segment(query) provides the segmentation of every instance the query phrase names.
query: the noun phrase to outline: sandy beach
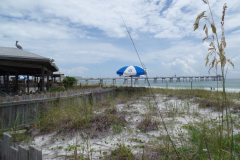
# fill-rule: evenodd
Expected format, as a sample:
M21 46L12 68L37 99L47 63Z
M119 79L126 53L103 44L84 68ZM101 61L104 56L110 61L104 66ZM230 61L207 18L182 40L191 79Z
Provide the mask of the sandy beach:
M119 152L124 145L126 150L130 151L133 159L142 159L143 156L147 159L160 159L165 157L165 153L166 145L171 148L166 131L163 125L164 120L170 137L178 149L182 148L189 149L189 153L180 152L183 156L187 157L192 153L190 149L196 147L192 142L193 135L191 129L202 131L202 126L207 126L206 130L207 134L212 134L212 129L217 126L220 120L221 114L214 103L210 102L206 102L204 98L196 97L187 97L187 94L183 95L168 93L155 93L157 105L154 105L155 102L150 94L133 95L129 97L124 95L118 96L108 102L102 102L100 106L95 107L88 127L80 129L68 129L64 130L64 127L59 126L58 130L52 130L47 133L41 132L37 127L33 132L33 139L27 144L32 144L42 149L43 159L74 159L74 154L81 158L98 159L115 159L114 156L115 151ZM240 127L239 108L232 106L229 110L234 121L233 135L239 135ZM171 149L171 159L177 156ZM206 145L202 151L207 153ZM163 120L160 118L159 112L163 115ZM239 103L239 97L234 101Z

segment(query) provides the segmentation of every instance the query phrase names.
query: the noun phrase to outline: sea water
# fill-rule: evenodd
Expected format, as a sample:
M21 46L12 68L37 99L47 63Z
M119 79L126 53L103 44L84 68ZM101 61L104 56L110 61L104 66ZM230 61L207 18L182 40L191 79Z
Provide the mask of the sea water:
M160 88L179 89L191 89L191 85L192 87L192 89L217 90L221 91L222 89L223 82L221 81L199 81L194 79L191 81L185 79L183 83L182 79L181 78L181 82L176 82L176 80L172 81L174 82L169 82L169 80L167 79L162 81L162 79L158 79L156 83L154 83L154 80L150 79L149 82L152 88ZM226 79L225 83L225 87L226 91L231 92L240 92L240 79ZM148 85L148 83L143 79L139 79L138 82L133 78L132 82L132 86L137 87L147 87ZM113 85L120 86L131 86L131 79L128 79L128 83L126 84L123 79L116 79L116 84ZM113 84L113 80L104 80L103 83L105 85L111 85ZM89 79L88 84L99 84L100 81L94 80L90 80ZM84 84L86 84L86 81L79 81L79 83Z

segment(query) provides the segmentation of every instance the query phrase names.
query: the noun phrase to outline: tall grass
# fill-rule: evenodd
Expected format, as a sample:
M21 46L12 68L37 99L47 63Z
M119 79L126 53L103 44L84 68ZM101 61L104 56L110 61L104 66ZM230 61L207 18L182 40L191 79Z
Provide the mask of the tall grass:
M221 39L217 38L219 37L217 31L217 30L211 8L208 0L203 0L204 3L208 6L210 13L209 19L208 17L205 13L207 12L205 11L198 15L194 24L194 30L198 29L200 19L205 18L207 21L203 28L206 34L206 37L201 41L205 43L205 40L211 40L208 50L209 52L206 57L206 65L210 65L209 72L213 67L216 71L216 75L217 73L218 64L220 64L221 73L222 77L223 85L222 99L221 104L222 105L218 108L222 110L222 122L220 126L221 128L219 132L220 132L220 144L221 142L220 149L219 147L220 153L219 158L222 159L222 154L223 154L222 150L224 149L228 150L232 155L233 152L232 143L234 143L233 139L233 135L231 135L231 132L229 116L231 120L231 114L228 113L229 107L227 95L225 89L226 68L225 67L228 62L233 67L235 66L234 65L230 59L226 58L225 50L226 46L225 33L224 25L225 21L225 15L227 7L226 2L223 6L223 9L221 23L221 31L222 35ZM224 118L223 120L224 109L225 109L227 128L228 145L229 149L225 148L223 148L223 138ZM209 36L207 24L209 24L212 30L212 34L213 35ZM209 57L214 54L213 59L210 63L209 61Z

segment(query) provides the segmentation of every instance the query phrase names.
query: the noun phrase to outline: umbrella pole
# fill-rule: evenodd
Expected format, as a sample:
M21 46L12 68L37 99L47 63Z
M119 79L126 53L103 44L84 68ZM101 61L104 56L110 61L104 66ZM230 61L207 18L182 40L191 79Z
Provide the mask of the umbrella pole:
M132 86L132 75L131 77L131 88Z

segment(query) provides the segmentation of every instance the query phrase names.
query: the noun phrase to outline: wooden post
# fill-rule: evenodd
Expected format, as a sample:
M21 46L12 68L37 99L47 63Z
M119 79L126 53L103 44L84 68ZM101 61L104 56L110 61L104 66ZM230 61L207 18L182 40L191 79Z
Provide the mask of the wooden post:
M7 72L7 81L6 90L8 94L9 92L9 76L10 72L8 70Z
M44 91L44 85L45 87L44 80L44 73L45 75L44 71L45 73L44 66L42 66L42 71L41 69L42 75L41 74L42 78L42 84L41 88L42 86L42 91Z
M36 91L36 75L34 75L34 91Z
M27 74L27 91L29 94L29 74Z
M15 77L16 82L14 83L16 83L15 88L16 92L18 92L18 72L17 74L16 72Z
M46 86L48 92L49 90L49 70L47 70L47 88Z

